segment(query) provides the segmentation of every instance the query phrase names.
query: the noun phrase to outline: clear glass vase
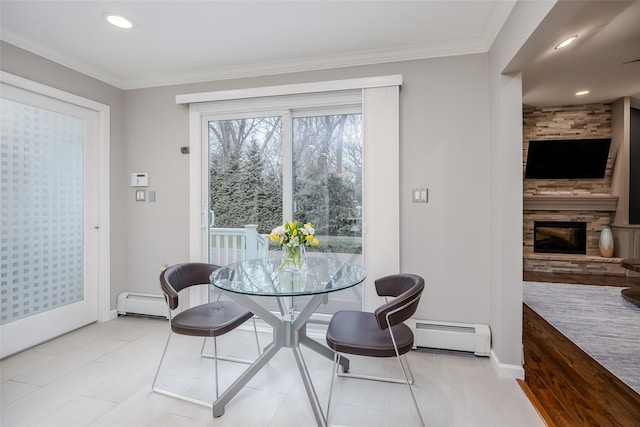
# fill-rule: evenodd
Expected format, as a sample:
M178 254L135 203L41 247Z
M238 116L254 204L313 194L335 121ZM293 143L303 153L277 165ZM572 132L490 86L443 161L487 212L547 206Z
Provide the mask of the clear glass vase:
M302 270L306 269L306 250L304 245L293 247L283 247L283 253L279 269L282 271L293 270Z

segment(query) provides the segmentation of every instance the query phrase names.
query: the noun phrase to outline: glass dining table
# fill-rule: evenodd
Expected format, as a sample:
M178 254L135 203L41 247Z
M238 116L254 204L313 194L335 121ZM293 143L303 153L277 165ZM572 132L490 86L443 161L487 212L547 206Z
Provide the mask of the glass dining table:
M309 319L320 305L328 303L328 294L355 286L363 282L367 276L364 269L358 265L323 256L308 256L305 270L280 270L280 258L253 259L227 265L213 272L210 279L212 284L234 300L249 310L273 328L273 340L256 360L219 397L213 404L213 417L221 417L224 413L225 405L255 376L280 349L288 347L292 350L318 426L326 426L327 424L300 349L302 345L333 361L333 351L326 346L306 336L306 326ZM275 313L264 307L256 297L271 297L276 298L280 313ZM291 297L309 296L304 307L295 311L290 303ZM349 359L341 358L340 363L344 372L349 370Z

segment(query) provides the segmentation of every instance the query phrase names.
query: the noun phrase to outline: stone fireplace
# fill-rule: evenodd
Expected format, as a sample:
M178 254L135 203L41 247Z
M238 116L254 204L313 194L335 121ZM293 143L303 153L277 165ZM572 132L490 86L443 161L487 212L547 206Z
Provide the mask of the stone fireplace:
M586 255L586 222L576 221L534 221L534 231L533 235L534 253L550 253L573 254L581 254Z
M523 186L523 270L560 273L601 274L624 275L619 258L604 258L599 255L598 243L601 230L613 223L619 197L612 194L612 175L613 161L609 155L604 177L600 179L524 179ZM611 138L611 106L606 103L579 106L535 108L525 107L523 113L523 171L527 160L529 140L559 140L601 138Z
M598 242L602 228L611 224L612 216L617 204L618 197L605 195L530 195L523 198L523 255L524 271L535 271L560 273L605 274L622 275L625 271L620 267L620 258L604 258L599 255ZM535 227L536 223L561 225L556 236L569 231L562 225L579 223L584 224L584 229L580 233L584 235L584 248L580 252L540 251L535 251Z

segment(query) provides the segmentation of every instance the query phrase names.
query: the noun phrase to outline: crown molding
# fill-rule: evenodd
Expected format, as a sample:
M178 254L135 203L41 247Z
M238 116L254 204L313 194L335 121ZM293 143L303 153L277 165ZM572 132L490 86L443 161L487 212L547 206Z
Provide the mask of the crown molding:
M386 63L483 53L487 52L487 43L480 39L459 40L439 43L373 50L336 55L301 58L293 60L268 62L235 66L211 68L190 73L183 73L135 79L127 79L110 73L106 73L88 64L60 54L7 33L3 33L1 39L20 48L121 89L127 90L224 80L303 72Z
M93 67L85 62L76 60L70 57L60 54L41 45L26 40L13 34L3 31L0 36L0 40L13 45L19 48L56 63L60 65L108 84L120 89L125 89L126 81L120 77L114 75L110 73L106 73L95 67Z
M122 89L134 89L223 80L312 71L386 63L407 61L472 54L487 53L486 44L481 40L473 39L434 44L427 46L413 46L401 48L384 49L329 56L303 58L289 61L281 61L225 67L219 67L193 73L167 76L156 79L146 79L128 82Z

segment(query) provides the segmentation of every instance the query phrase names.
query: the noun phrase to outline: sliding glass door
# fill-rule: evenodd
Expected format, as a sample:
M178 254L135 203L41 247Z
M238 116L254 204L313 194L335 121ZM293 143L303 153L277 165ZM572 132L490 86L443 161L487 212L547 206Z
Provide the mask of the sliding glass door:
M314 226L320 245L309 248L309 256L319 255L334 257L362 265L362 117L360 113L321 112L315 111L310 112L301 111L293 113L292 122L292 204L293 218L304 223L311 222ZM330 303L319 307L318 313L331 314L340 309L360 310L362 306L361 286L356 286L344 292L339 292L330 295Z
M308 256L326 256L335 257L362 264L362 118L358 107L326 108L320 109L290 109L274 114L205 117L208 158L207 170L209 215L209 262L221 263L234 258L234 254L220 254L237 251L237 240L221 240L218 235L251 232L246 225L256 225L260 240L265 246L270 243L262 236L287 220L293 219L313 224L321 244L309 249ZM362 299L360 286L350 291L331 295L330 303L319 308L321 313L330 314L339 309L362 309ZM280 256L275 248L266 246L264 256Z

